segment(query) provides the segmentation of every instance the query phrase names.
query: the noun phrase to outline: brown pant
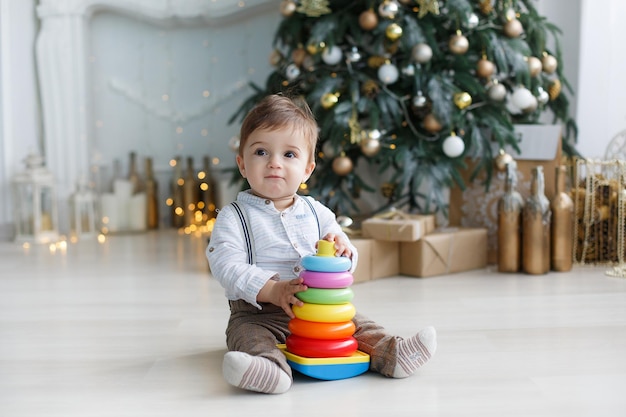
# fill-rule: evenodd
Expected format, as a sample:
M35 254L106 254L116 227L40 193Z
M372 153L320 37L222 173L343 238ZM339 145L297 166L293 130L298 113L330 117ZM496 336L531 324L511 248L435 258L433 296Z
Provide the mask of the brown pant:
M293 375L284 355L275 345L285 343L286 338L290 333L288 329L288 323L290 319L281 308L269 303L261 303L261 310L242 300L229 301L231 313L226 332L228 349L232 351L241 351L251 355L264 357L277 363L289 376ZM353 320L356 326L354 336L358 342L358 349L370 355L370 370L386 376L392 376L396 363L396 345L402 338L387 334L382 326L357 313Z

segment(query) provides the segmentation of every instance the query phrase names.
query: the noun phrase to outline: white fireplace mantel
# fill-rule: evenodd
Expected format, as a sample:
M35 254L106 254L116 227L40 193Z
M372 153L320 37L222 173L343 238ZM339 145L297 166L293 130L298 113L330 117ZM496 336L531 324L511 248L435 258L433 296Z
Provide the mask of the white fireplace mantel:
M41 0L36 12L42 24L36 43L36 57L43 116L44 151L48 168L53 172L58 181L59 195L62 199L70 194L77 179L89 172L90 166L89 147L94 135L94 126L89 83L89 29L92 16L101 11L118 13L166 26L189 25L229 25L240 20L244 20L260 12L278 8L278 2L270 0L50 0Z

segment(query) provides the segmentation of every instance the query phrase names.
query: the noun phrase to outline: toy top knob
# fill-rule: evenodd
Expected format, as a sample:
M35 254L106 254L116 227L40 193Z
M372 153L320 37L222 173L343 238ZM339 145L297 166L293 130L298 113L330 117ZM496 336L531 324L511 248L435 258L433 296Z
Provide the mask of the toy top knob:
M336 252L335 248L334 243L326 240L320 240L318 241L317 252L317 256L334 257Z

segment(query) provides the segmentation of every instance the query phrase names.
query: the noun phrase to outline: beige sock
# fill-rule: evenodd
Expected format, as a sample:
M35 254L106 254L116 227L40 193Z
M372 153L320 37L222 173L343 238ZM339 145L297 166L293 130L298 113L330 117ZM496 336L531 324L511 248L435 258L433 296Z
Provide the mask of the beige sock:
M392 376L395 378L405 378L413 374L417 369L423 365L434 355L437 346L436 337L436 332L434 327L427 327L414 336L398 343L397 352L396 365Z
M281 369L277 364L266 358L256 356L252 356L244 352L233 351L225 353L223 364L223 373L224 377L229 384L247 390L272 394L278 394L286 392L290 387L292 381L288 374Z

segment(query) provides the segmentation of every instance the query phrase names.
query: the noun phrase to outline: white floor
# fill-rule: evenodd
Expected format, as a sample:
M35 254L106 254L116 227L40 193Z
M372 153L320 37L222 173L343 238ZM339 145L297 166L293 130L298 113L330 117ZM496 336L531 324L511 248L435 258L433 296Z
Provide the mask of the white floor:
M74 417L175 416L328 416L579 417L621 417L626 415L626 279L606 276L604 267L577 267L573 272L543 276L503 275L488 269L425 279L397 277L353 285L357 309L405 337L432 323L439 332L439 350L432 361L407 380L391 380L372 373L341 381L318 381L299 375L289 393L275 396L244 392L228 386L221 377L221 360L225 351L224 330L229 311L220 286L208 273L203 240L165 231L144 234L112 236L103 245L87 239L52 253L47 246L25 249L14 243L0 242L0 417L44 416Z

